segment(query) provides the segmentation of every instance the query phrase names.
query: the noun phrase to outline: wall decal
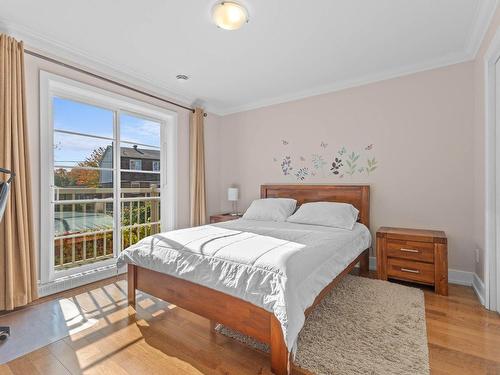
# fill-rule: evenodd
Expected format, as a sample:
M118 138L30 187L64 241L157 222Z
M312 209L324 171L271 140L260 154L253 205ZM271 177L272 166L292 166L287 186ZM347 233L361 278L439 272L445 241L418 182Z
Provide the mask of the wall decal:
M377 167L377 162L374 156L371 160L369 158L367 161L367 166L365 169L367 173L368 174L369 174L374 171Z
M343 167L342 159L337 157L336 156L333 162L332 161L332 166L330 169L334 175L338 175L340 172L340 168Z
M321 174L324 178L325 175L325 172L324 167L328 164L324 159L322 155L318 154L313 154L311 160L312 160L312 164L314 169L321 172Z
M291 165L291 160L290 156L285 156L282 161L281 166L281 170L282 168L283 175L289 175L293 168Z
M287 151L281 159L280 167L282 175L294 177L298 181L303 181L315 177L337 177L341 179L347 176L352 177L356 175L363 175L368 176L374 172L379 166L378 160L373 156L374 144L369 144L360 151L352 150L342 146L335 152L328 151L329 142L321 141L319 145L319 152L314 153L308 158L302 154L296 154L290 153L289 145L289 141L282 139L281 142L283 147L287 147ZM273 156L273 162L278 162L278 158Z
M295 174L296 178L301 181L305 180L306 177L309 176L309 169L306 167L302 167L304 168L300 168Z
M352 153L348 155L345 161L348 168L346 172L348 174L352 176L355 172L356 174L357 160L358 160L360 156L359 154L355 154L355 152L352 152Z

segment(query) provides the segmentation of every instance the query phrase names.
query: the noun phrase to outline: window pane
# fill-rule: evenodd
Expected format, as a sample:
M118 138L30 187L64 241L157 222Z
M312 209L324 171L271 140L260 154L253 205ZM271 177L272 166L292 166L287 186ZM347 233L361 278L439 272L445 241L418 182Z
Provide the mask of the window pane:
M121 143L120 146L120 169L129 170L154 171L154 163L160 163L160 149L153 147L140 146L135 144Z
M85 263L110 258L113 256L113 203L96 203L73 204L54 204L54 228L55 232L54 245L54 266L58 269L73 267Z
M121 248L122 250L136 243L140 240L146 237L160 232L160 200L150 200L148 201L129 201L121 202Z
M87 167L112 168L113 164L113 151L112 142L95 138L62 133L56 131L54 134L54 164L57 166L64 166L71 167L76 166Z
M160 200L154 199L149 200L125 201L121 201L121 223L122 227L126 226L141 224L139 225L152 223L160 221Z
M109 198L113 197L113 171L103 170L93 170L77 168L54 168L54 198L56 201L61 200L100 199Z
M134 116L127 114L120 114L120 139L127 142L160 147L160 123Z
M132 192L142 192L158 191L160 186L160 173L144 173L128 171L121 171L121 182L122 192L128 192L129 189L132 189Z
M53 100L53 113L54 129L58 129L75 132L111 138L113 137L113 111L108 110L98 107L62 98L55 97Z
M160 173L145 173L121 171L121 213L120 224L122 228L121 235L121 248L124 249L143 238L152 234L159 233L160 229L160 178Z

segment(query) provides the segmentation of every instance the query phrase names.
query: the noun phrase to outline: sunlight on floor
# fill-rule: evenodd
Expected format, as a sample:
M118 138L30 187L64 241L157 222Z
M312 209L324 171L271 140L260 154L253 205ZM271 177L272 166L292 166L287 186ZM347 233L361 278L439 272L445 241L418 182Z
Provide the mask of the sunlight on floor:
M71 301L67 299L63 299L59 301L59 304L65 320L69 335L75 334L93 326L98 323L98 319L87 318L82 310L78 309L78 307Z

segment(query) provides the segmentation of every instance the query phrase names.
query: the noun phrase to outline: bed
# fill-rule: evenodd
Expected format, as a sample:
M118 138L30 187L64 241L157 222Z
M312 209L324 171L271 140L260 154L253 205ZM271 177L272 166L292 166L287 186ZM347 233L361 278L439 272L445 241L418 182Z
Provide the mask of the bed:
M290 355L306 316L339 281L359 263L361 276L368 273L370 239L369 230L369 185L262 185L260 198L295 198L298 205L308 202L327 201L350 203L359 210L359 224L351 231L298 224L258 222L240 219L231 222L192 228L151 236L123 252L119 258L119 265L128 264L128 302L134 306L137 289L210 319L213 327L218 322L270 345L271 357L271 370L276 374L290 374ZM324 245L338 246L330 252Z

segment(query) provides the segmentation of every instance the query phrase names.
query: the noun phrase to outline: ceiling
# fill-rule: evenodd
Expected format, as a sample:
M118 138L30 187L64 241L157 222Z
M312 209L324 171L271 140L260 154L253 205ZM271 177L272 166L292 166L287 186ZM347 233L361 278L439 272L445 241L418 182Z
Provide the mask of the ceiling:
M250 22L238 31L221 30L211 23L210 11L216 0L88 0L84 1L52 0L0 0L0 28L25 41L27 45L153 91L189 104L197 102L213 113L226 114L327 92L472 59L475 54L496 6L495 0L240 0L249 10ZM184 82L176 81L176 74L186 74L191 78Z

